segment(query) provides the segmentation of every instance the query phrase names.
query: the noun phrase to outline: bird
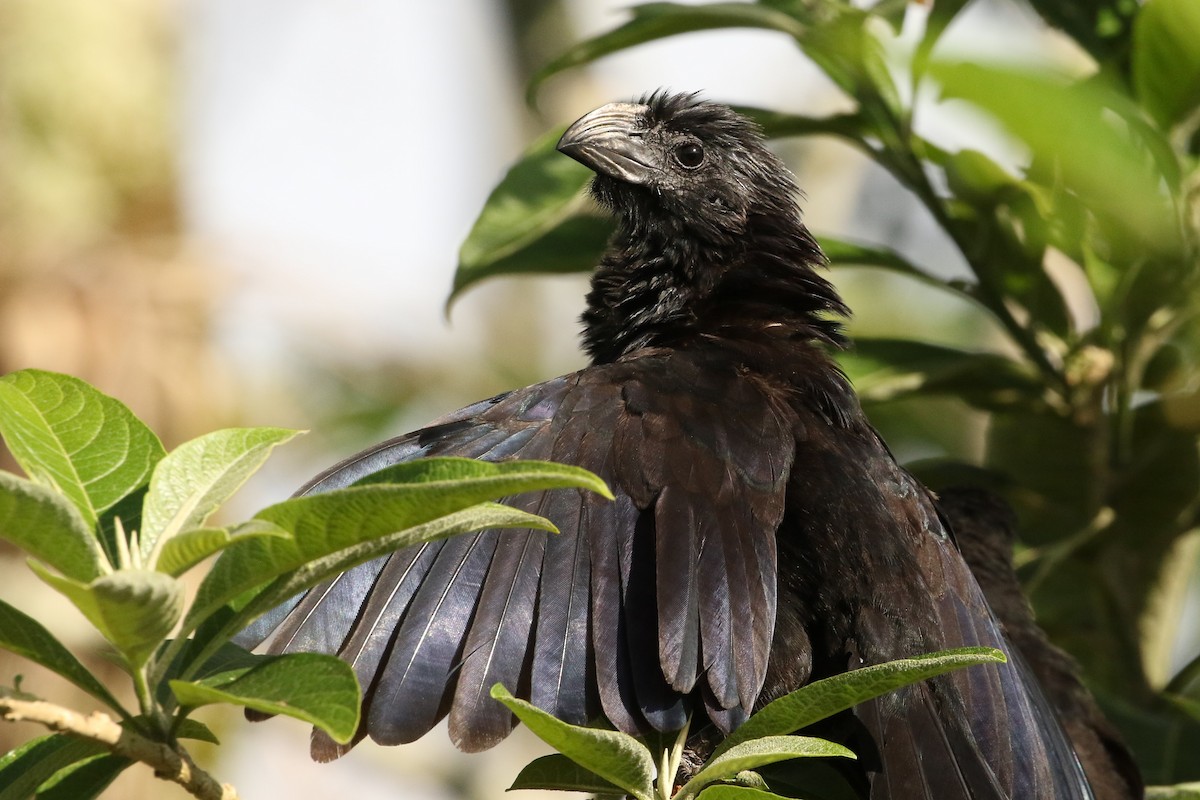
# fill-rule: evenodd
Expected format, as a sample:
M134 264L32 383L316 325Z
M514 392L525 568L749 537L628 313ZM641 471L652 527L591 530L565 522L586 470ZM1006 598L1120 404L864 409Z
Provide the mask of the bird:
M1017 536L1017 517L1011 506L997 493L977 486L956 485L937 491L938 508L950 524L960 550L1012 646L1020 652L1039 683L1080 760L1096 800L1140 800L1145 794L1144 783L1136 761L1115 726L1109 721L1081 679L1079 664L1067 653L1052 643L1036 621L1030 604L1023 592L1013 564L1013 551Z
M1008 652L1013 663L972 667L899 690L846 712L830 728L858 753L847 779L863 798L1091 798L1087 781L1036 681L1011 648L929 492L899 465L865 415L833 352L848 345L842 324L850 311L823 272L827 260L800 217L798 184L750 118L697 95L659 91L592 110L565 129L557 150L593 170L590 194L615 219L615 231L593 272L581 323L587 365L578 371L483 400L351 457L313 479L300 494L336 490L395 463L426 456L556 460L588 469L608 482L614 501L571 489L519 495L503 502L548 518L561 532L488 530L400 550L345 572L262 620L240 640L249 647L269 635L268 653L333 652L352 665L364 689L362 736L386 745L414 742L445 717L453 744L468 752L489 749L510 734L516 719L487 693L495 682L570 724L602 723L634 735L677 731L691 720L694 748L726 735L763 704L824 676L957 646L992 646ZM349 750L316 731L311 754L326 761Z

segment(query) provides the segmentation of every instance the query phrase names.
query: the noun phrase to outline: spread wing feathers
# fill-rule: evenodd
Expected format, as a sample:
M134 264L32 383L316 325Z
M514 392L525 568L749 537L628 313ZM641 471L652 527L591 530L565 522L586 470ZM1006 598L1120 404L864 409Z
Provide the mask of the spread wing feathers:
M632 359L596 367L475 404L418 431L358 455L320 476L303 491L317 492L345 486L391 464L422 456L454 455L496 460L519 458L563 461L593 470L607 481L617 497L613 503L578 491L530 493L503 502L548 517L561 531L485 531L402 550L331 579L241 638L248 645L275 626L271 652L334 651L353 666L365 690L365 732L385 745L415 740L448 714L451 739L463 750L487 749L508 735L515 718L488 694L497 681L561 718L580 724L603 713L616 727L631 732L679 729L698 703L726 731L746 717L763 685L775 619L775 532L781 522L795 426L784 407L731 367L653 351ZM346 750L317 734L313 755L332 759Z

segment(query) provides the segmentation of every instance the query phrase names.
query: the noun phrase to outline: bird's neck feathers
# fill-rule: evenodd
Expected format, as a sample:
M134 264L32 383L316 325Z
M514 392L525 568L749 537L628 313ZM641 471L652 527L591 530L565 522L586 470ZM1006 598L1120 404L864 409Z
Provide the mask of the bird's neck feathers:
M762 340L792 346L799 342L819 341L836 347L844 343L836 317L849 314L833 286L815 270L826 262L820 248L800 220L798 209L789 197L789 205L748 213L733 233L698 219L650 214L636 207L618 215L618 229L593 277L584 317L584 346L595 363L611 362L639 348L654 346L681 346L700 338L718 338L733 342Z

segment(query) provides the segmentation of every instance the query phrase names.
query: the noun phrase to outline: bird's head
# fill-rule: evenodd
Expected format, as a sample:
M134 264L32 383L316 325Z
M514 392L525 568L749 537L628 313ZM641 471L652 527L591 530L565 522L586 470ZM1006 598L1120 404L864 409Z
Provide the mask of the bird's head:
M712 242L732 240L744 234L753 217L798 218L795 202L797 187L789 171L766 147L758 125L724 105L698 100L695 95L655 92L634 103L611 103L592 111L572 124L561 137L557 149L597 172L591 188L595 197L630 227L666 226L668 234L686 233Z

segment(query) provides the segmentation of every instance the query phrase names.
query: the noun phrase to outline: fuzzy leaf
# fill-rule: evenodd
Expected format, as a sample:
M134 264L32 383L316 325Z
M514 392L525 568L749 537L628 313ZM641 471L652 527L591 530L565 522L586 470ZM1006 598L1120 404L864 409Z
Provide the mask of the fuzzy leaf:
M252 520L248 522L221 528L203 528L185 531L172 537L163 544L161 552L153 567L157 570L177 577L210 556L224 549L235 542L248 537L267 536L290 538L290 533L271 523L260 520Z
M158 645L166 638L182 615L184 604L183 585L165 573L146 570L120 570L87 583L56 575L34 560L29 563L41 579L66 596L123 655L133 667L141 666Z
M573 487L589 489L611 497L606 486L592 474L577 468L543 462L488 463L469 459L453 458L419 460L394 467L368 478L372 481L403 479L410 483L363 483L333 492L292 498L261 511L256 517L293 533L293 538L259 537L239 540L224 550L202 584L184 626L185 634L231 600L288 572L307 566L297 578L287 583L293 592L318 581L332 571L340 571L389 550L477 528L463 526L498 527L521 526L554 530L545 520L504 507L482 506L471 512L470 507L492 499L526 491ZM422 527L444 517L443 523ZM281 603L289 594L274 600Z
M633 737L619 731L603 730L572 725L558 719L527 702L514 697L499 683L491 688L491 696L505 705L537 736L584 769L619 788L638 800L652 800L654 791L655 764L648 749Z
M211 675L199 681L171 680L170 686L180 704L187 707L195 707L216 703L230 703L266 713L287 715L309 723L324 731L338 743L345 744L351 740L358 727L360 715L360 695L359 686L352 667L334 656L312 653L295 653L282 656L264 657L253 667L232 669Z
M165 455L160 441L126 406L74 377L37 370L22 370L0 378L0 432L20 465L35 482L61 492L75 504L89 528L95 527L101 513L146 482L155 463Z
M295 437L299 431L276 428L245 428L215 431L180 445L157 464L151 477L149 491L145 498L141 520L140 547L143 557L149 557L160 539L167 541L178 533L203 526L210 515L230 497L264 462L273 448Z
M0 470L0 536L73 579L85 581L93 579L109 569L105 555L77 508L55 490Z
M973 665L1006 663L1006 659L1002 651L986 647L964 647L857 669L814 682L768 704L750 717L715 749L714 759L749 740L789 734L865 701L907 685L957 669Z

